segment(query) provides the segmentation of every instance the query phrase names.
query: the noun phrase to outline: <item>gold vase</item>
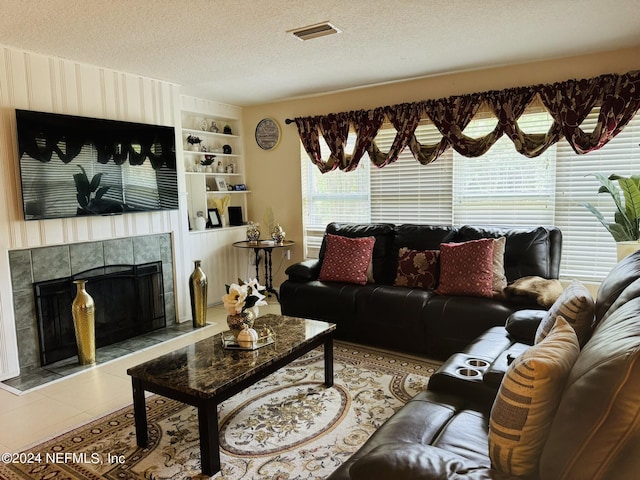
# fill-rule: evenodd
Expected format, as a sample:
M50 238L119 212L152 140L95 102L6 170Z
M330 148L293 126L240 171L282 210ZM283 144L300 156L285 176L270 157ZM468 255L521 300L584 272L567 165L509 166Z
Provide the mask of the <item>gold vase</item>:
M189 286L191 306L193 326L195 328L199 328L206 325L207 309L207 291L208 281L204 272L201 268L201 260L194 260L195 266L189 280Z
M241 313L227 316L227 323L230 330L236 339L238 338L238 334L245 328L252 328L256 317L252 311L245 310Z
M73 282L77 287L77 293L72 305L72 314L74 325L78 351L78 360L81 365L92 364L96 362L95 335L95 304L93 299L88 293L85 288L86 280L76 280Z

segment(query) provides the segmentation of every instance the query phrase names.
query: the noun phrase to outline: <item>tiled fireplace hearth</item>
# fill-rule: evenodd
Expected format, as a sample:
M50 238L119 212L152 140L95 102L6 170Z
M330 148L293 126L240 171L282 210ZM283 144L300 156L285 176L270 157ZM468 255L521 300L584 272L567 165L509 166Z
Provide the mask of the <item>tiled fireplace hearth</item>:
M20 369L22 374L41 367L40 336L37 321L37 305L34 292L34 284L65 278L90 270L119 265L143 265L155 262L161 263L163 290L162 294L167 326L173 326L176 322L174 291L174 273L171 233L123 238L108 240L10 251L9 255ZM68 304L69 312L72 306Z

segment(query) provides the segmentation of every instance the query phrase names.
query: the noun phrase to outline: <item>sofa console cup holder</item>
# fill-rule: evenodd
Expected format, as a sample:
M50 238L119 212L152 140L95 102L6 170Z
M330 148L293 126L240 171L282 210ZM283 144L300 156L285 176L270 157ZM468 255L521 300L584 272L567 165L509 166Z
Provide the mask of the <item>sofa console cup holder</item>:
M455 371L459 376L468 378L473 377L478 377L481 373L480 371L472 368L459 368Z
M476 368L486 368L489 366L489 362L485 360L475 358L471 358L466 360L466 365Z

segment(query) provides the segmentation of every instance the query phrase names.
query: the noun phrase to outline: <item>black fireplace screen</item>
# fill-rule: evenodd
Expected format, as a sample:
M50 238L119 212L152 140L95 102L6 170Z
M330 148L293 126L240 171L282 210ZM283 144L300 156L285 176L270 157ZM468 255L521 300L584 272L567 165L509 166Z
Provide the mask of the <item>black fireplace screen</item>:
M138 265L120 265L96 268L66 278L34 283L37 323L38 327L41 365L46 365L76 355L77 351L71 306L76 293L76 287L73 281L79 279L87 279L86 290L93 297L95 304L95 321L96 347L101 347L165 327L166 321L164 304L162 266L161 261Z

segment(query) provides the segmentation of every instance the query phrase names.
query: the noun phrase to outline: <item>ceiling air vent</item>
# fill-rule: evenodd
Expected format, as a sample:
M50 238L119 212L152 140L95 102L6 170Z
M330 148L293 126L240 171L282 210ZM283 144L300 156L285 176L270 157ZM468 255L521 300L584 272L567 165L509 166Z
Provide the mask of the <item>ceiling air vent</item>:
M304 41L320 37L335 34L343 31L332 24L328 22L324 22L317 24L308 26L288 31L294 36L294 37L302 41Z

